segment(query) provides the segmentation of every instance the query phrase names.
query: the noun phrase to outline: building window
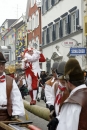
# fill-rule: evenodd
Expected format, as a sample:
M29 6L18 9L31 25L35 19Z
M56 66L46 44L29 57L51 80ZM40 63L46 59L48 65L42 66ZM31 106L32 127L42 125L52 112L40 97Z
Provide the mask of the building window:
M52 34L53 30L53 26L52 24L49 28L49 43L53 42L52 41Z
M55 0L55 4L58 3L59 0Z
M36 24L35 22L36 29L39 25L39 12L37 10L35 20Z
M58 22L56 23L55 24L55 34L57 40L59 37L59 22Z
M43 33L44 33L43 36L44 40L44 44L45 46L47 42L46 38L47 34L47 29L45 29Z
M10 56L10 52L8 51L9 52L4 52L4 56L7 62L10 62L11 61Z
M36 42L35 49L38 49L39 51L39 39L40 38L36 37Z
M63 36L66 36L67 34L67 22L66 17L62 20L63 32Z
M43 0L43 13L47 12L46 11L46 0Z
M28 46L29 47L31 47L32 42L30 40Z
M31 0L31 7L35 6L34 5L34 0Z
M52 5L51 4L51 0L48 0L48 9L50 9Z
M32 21L30 16L29 21L27 24L28 24L27 27L28 25L28 30L31 30L32 28Z
M75 32L76 30L76 12L75 12L71 14L71 32Z
M33 31L35 27L35 23L34 25L35 21L34 14L32 17L32 29Z

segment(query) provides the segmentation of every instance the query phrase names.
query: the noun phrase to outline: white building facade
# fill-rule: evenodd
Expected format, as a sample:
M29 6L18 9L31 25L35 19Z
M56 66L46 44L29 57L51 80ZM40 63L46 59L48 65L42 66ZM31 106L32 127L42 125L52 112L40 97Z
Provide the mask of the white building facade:
M67 61L71 56L70 55L70 48L73 47L84 47L83 36L83 1L81 0L73 0L73 3L72 0L43 0L42 3L42 39L43 53L45 56L47 60L44 64L43 62L43 67L46 71L51 72L51 67L53 63L53 62L57 61L59 62L63 61ZM74 56L80 63L81 67L84 67L85 63L85 57L83 56Z

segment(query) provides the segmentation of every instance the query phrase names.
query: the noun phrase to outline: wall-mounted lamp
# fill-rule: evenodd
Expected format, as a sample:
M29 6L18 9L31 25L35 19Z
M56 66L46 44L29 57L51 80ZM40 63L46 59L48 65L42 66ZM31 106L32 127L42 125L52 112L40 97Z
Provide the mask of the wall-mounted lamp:
M58 50L56 51L59 51L59 47L58 44L55 48Z

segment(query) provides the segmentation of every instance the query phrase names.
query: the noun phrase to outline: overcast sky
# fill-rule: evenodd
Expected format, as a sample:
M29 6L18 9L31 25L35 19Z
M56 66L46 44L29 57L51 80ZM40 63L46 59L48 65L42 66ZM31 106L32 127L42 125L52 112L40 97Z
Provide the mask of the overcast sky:
M3 22L7 19L16 19L20 17L21 17L22 13L24 14L26 12L27 0L0 0L0 26L1 26Z

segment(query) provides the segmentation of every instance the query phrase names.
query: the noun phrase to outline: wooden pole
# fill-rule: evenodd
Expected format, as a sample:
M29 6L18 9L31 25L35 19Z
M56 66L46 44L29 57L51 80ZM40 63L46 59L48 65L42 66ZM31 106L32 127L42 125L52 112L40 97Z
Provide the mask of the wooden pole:
M30 112L39 117L44 119L48 121L50 120L50 115L49 117L50 113L49 109L39 106L35 105L30 105L29 102L28 102L24 100L23 102L24 104L25 109Z

